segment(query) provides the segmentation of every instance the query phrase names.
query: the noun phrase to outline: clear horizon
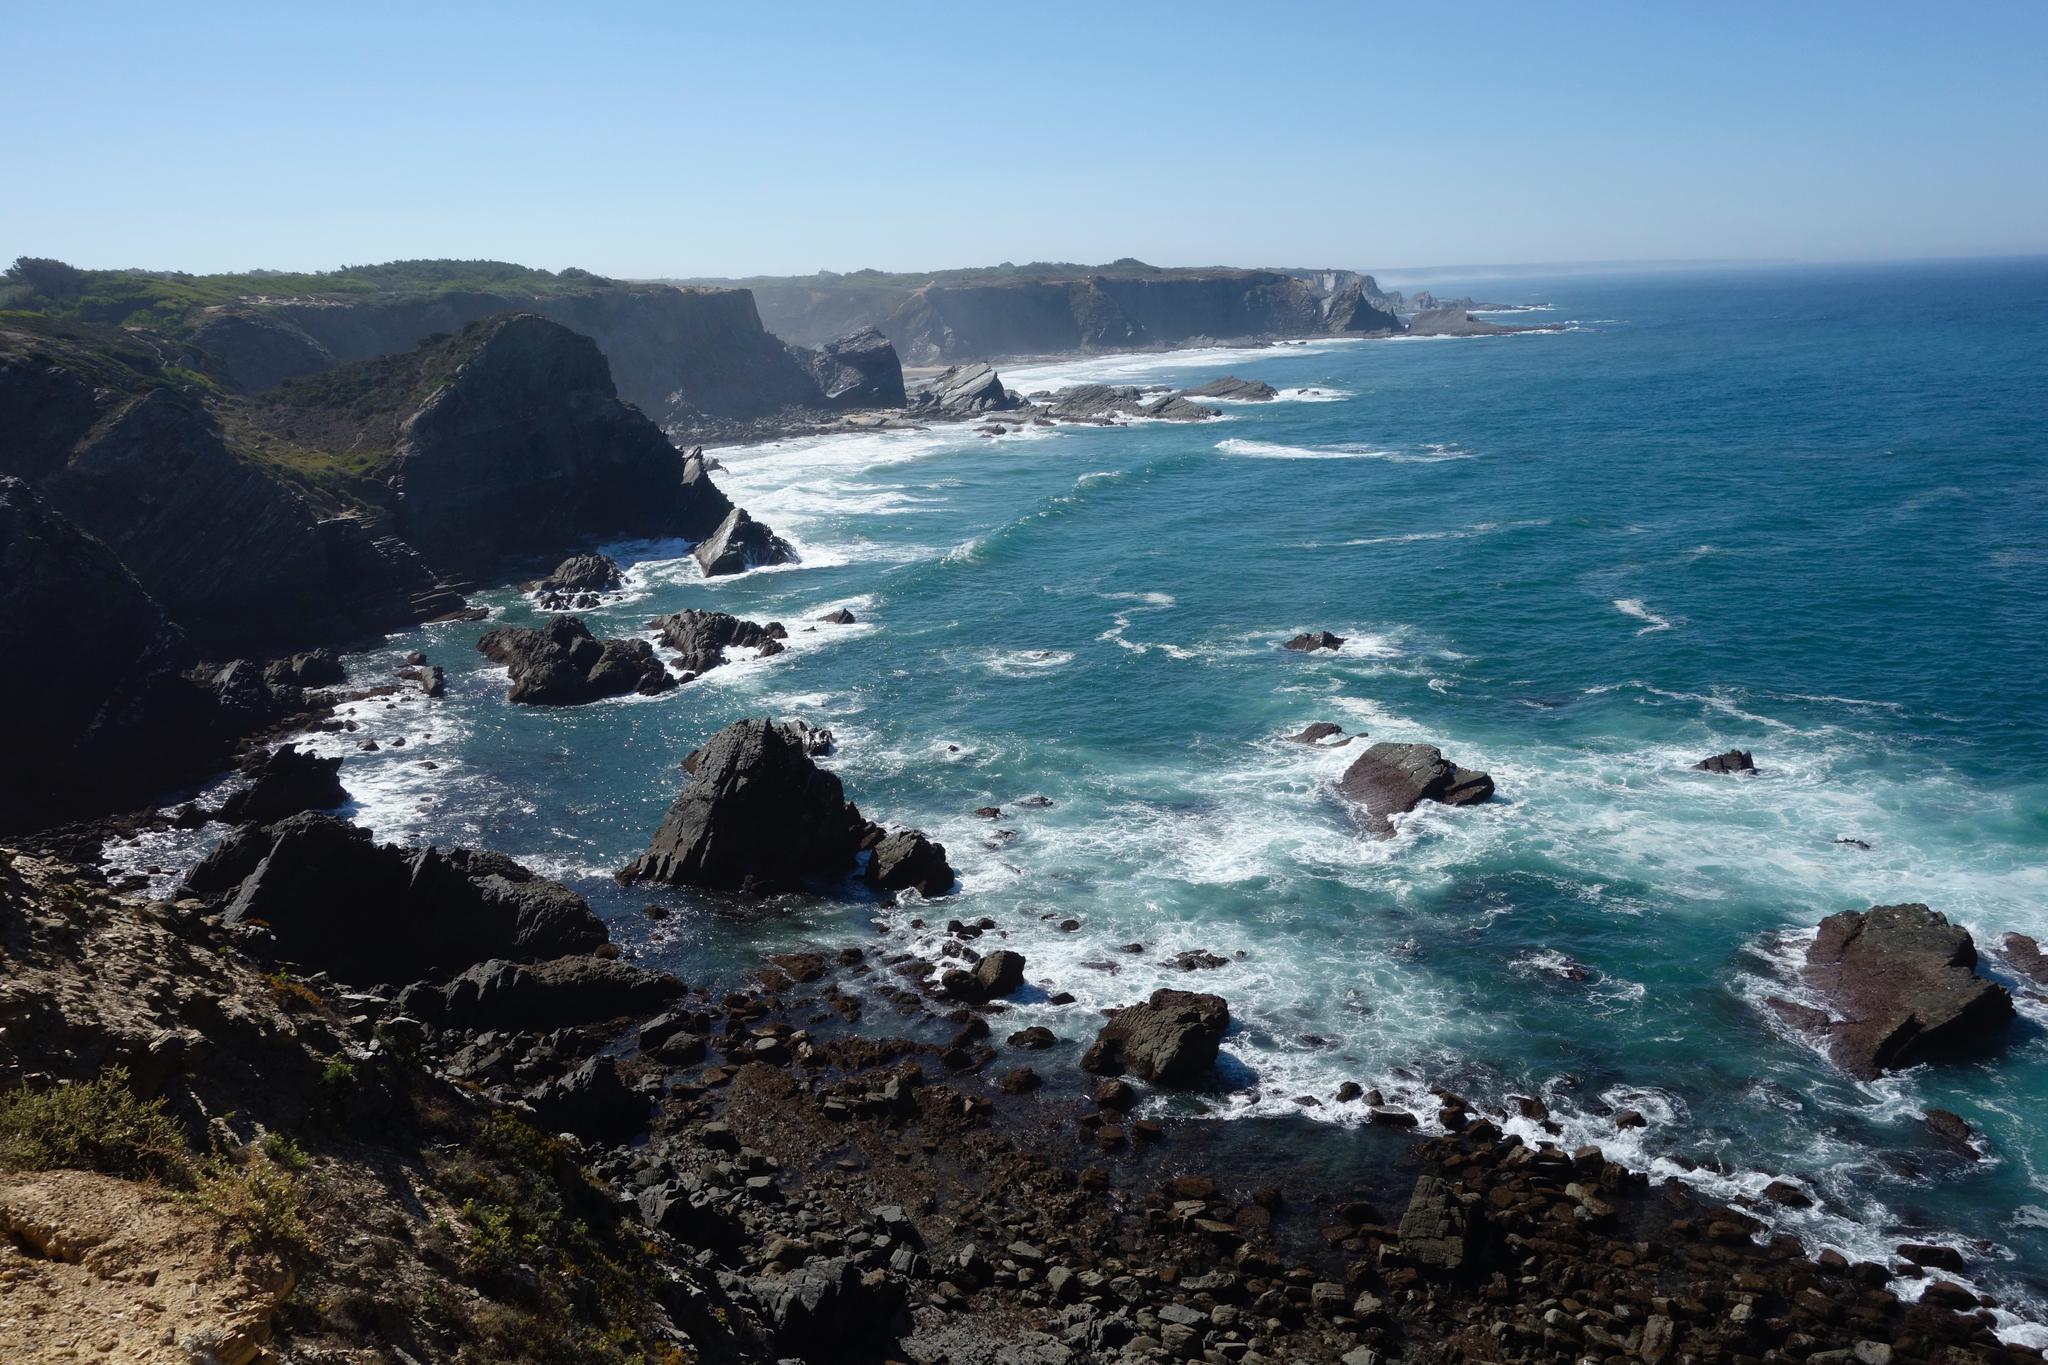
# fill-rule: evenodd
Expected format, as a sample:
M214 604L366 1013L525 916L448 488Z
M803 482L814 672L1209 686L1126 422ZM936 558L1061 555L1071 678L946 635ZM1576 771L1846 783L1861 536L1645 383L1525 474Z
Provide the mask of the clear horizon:
M542 9L361 5L343 19L232 3L183 12L119 3L17 13L8 30L19 106L59 112L0 152L0 257L53 256L83 267L188 271L315 270L400 258L487 258L629 278L791 275L1135 256L1158 265L1344 266L1395 275L1484 268L1841 263L2037 255L2048 251L2048 186L2024 167L2048 163L2048 88L2035 67L2048 42L2048 7L2010 3L1972 7L1965 23L1907 5L1739 6L1705 18L1590 3L1541 12L1491 3L1415 15L1309 3L1265 11L1250 42L1240 12L1208 5L1049 10L1030 18L918 8L888 21L822 6L738 14L626 4L570 21Z

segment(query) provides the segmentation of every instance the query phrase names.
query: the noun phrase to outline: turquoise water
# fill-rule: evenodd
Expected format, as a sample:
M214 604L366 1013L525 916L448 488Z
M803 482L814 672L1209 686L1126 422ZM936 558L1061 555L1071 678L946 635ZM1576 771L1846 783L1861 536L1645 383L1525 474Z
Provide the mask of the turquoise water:
M555 712L513 709L472 644L483 625L423 629L370 660L421 647L450 670L446 703L365 709L365 734L410 736L407 749L351 757L343 774L380 834L498 846L578 885L641 953L695 981L732 972L765 945L873 940L876 918L926 955L939 945L909 919L992 915L1027 956L1031 981L1080 998L1060 1009L1035 994L1014 1017L1084 1040L1095 1011L1172 983L1221 991L1241 1020L1211 1112L1285 1114L1313 1092L1312 1121L1361 1121L1329 1096L1347 1078L1417 1101L1435 1083L1481 1098L1540 1092L1575 1139L1731 1197L1793 1175L1820 1206L1773 1217L1809 1242L1874 1257L1910 1236L1965 1246L1975 1281L2039 1318L2048 1262L2048 1007L2030 999L1997 1057L1857 1085L1764 1011L1821 916L1886 901L1925 900L1993 946L2008 929L2048 935L2048 707L2039 681L2048 626L2048 263L1461 282L1474 292L1549 304L1564 333L1455 341L1344 342L1006 368L1013 388L1101 378L1172 383L1235 373L1287 389L1284 402L1229 406L1226 422L1064 428L990 441L963 429L804 441L721 453L733 496L801 545L804 564L707 585L674 546L634 546L633 597L589 616L599 633L636 633L654 612L705 605L791 626L790 653L729 667L668 695ZM945 907L817 900L765 921L738 921L681 892L656 896L682 913L655 925L604 875L638 853L679 783L676 761L718 726L762 712L830 726L841 744L831 762L866 813L941 837L964 880ZM1426 741L1495 776L1502 798L1484 809L1420 811L1390 842L1366 840L1330 791L1356 748L1316 752L1279 738L1323 718L1381 739ZM1970 1164L1934 1145L1917 1118L1926 1105L1954 1108L1982 1132L1986 1159ZM1753 749L1763 774L1748 780L1691 773L1688 763L1731 746ZM1348 638L1336 656L1283 653L1281 639L1324 627ZM1190 978L1163 960L1189 946L1244 958ZM1650 1126L1620 1133L1604 1115L1635 1107ZM800 628L840 604L862 624ZM512 621L530 609L509 591L485 598Z

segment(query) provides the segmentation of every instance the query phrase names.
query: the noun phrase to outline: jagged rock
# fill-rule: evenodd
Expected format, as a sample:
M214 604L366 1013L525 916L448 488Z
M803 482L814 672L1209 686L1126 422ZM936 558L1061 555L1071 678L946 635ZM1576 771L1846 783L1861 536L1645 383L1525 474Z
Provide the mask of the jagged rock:
M607 940L604 926L579 897L561 885L540 878L503 855L466 849L414 851L373 842L369 833L327 814L296 814L226 846L194 873L216 886L260 848L262 855L238 881L224 909L227 924L267 927L279 954L347 980L369 982L411 981L435 972L458 970L490 957L531 959L590 953Z
M2006 961L2011 968L2037 985L2048 987L2048 955L2044 955L2037 941L2029 935L2008 932L2001 941L2001 949Z
M1134 386L1116 386L1101 384L1082 384L1064 388L1051 395L1045 410L1048 416L1068 421L1104 421L1119 416L1129 416L1142 410L1146 400L1141 390Z
M1342 795L1363 807L1365 823L1379 838L1392 835L1391 816L1411 811L1423 801L1430 800L1453 806L1475 805L1491 798L1495 787L1489 774L1462 768L1445 759L1434 745L1383 743L1373 745L1346 770L1338 785Z
M1943 1109L1933 1108L1924 1111L1923 1118L1929 1130L1945 1142L1975 1160L1978 1156L1970 1141L1973 1132L1969 1123L1953 1112Z
M1263 381L1247 380L1233 376L1224 376L1180 391L1180 396L1193 399L1212 398L1246 401L1271 401L1277 397L1277 390Z
M900 361L893 344L876 327L867 326L827 343L816 352L790 348L814 379L827 406L847 409L903 407L906 397Z
M755 521L742 508L734 508L712 533L691 551L703 574L708 577L734 574L772 565L795 562L798 557L792 546L763 524Z
M658 633L662 645L680 655L678 663L687 675L694 677L726 662L725 650L732 647L751 648L766 656L781 652L788 633L779 621L763 625L720 612L686 610L653 619L648 626Z
M764 718L743 721L724 728L700 751L689 781L669 809L645 853L620 874L624 877L728 889L793 887L807 878L836 876L851 866L867 824L846 800L838 777L814 764L801 738L788 727Z
M835 743L833 733L829 730L812 726L801 720L771 722L776 729L805 754L814 758L831 753ZM679 765L685 774L694 774L702 761L708 745L689 752Z
M1284 642L1283 649L1299 652L1312 652L1320 650L1338 651L1345 642L1345 637L1338 637L1328 630L1298 634Z
M915 888L923 896L939 896L952 889L957 878L947 859L944 846L929 839L919 830L902 830L887 835L873 848L864 876L869 885L879 890L892 891Z
M952 366L910 395L908 406L913 414L940 416L967 416L985 412L1009 410L1021 406L1021 400L1006 390L995 368L985 363Z
M1466 1268L1473 1257L1475 1227L1472 1215L1453 1187L1437 1176L1425 1174L1419 1178L1397 1228L1403 1253L1423 1266L1452 1274Z
M274 687L312 688L338 685L346 680L345 670L338 652L324 647L270 662L264 669L264 681Z
M830 612L826 613L816 618L819 622L824 623L844 625L856 623L856 617L851 611L845 608L840 608Z
M545 593L587 593L600 594L619 590L624 584L623 574L615 561L608 556L595 553L584 553L567 558L536 585L538 591Z
M1155 991L1146 1003L1121 1009L1105 1024L1081 1061L1082 1069L1094 1074L1113 1076L1129 1073L1159 1085L1185 1089L1198 1084L1216 1060L1219 1043L1229 1024L1228 1004L1221 996L1162 988Z
M1691 766L1696 770L1717 773L1746 773L1756 771L1751 752L1732 749L1723 753L1705 758Z
M1178 970L1186 971L1199 970L1212 970L1228 965L1228 959L1203 949L1192 949L1182 951L1169 960L1169 965Z
M1143 416L1157 420L1180 421L1198 421L1222 416L1218 410L1202 406L1178 394L1161 398L1149 404L1142 409Z
M1308 745L1322 745L1323 741L1344 736L1344 731L1341 726L1330 722L1314 722L1307 726L1302 731L1286 737L1292 742ZM1346 737L1337 745L1331 745L1326 747L1341 747L1341 743L1348 743L1350 737Z
M979 1003L1011 994L1022 986L1025 960L1022 955L1010 950L996 950L984 956L971 970L951 969L943 973L940 992L949 998Z
M528 965L497 958L468 968L444 988L442 1019L452 1026L473 1029L545 1030L656 1012L683 994L684 985L669 974L651 972L628 963L591 956L569 956Z
M626 1086L611 1057L590 1058L562 1077L542 1085L528 1097L542 1126L550 1131L566 1131L596 1142L618 1143L631 1139L647 1127L649 1102Z
M338 777L342 758L322 758L287 743L266 755L253 773L253 783L228 795L216 817L227 824L268 824L303 811L333 810L347 803L348 795Z
M859 1344L871 1344L892 1337L905 1301L901 1283L886 1275L864 1276L856 1262L842 1257L813 1260L781 1277L754 1279L749 1286L773 1333L777 1355L798 1357L820 1365L846 1360Z
M539 628L503 627L485 634L478 642L478 652L507 667L511 675L510 701L538 705L573 705L634 692L649 696L676 687L676 680L645 640L594 639L581 618L561 614Z
M1861 1079L1984 1044L2002 1034L2014 1012L2006 989L1975 974L1976 952L1969 933L1921 903L1874 907L1866 912L1845 911L1825 919L1807 952L1802 977L1830 1001L1832 1016L1824 1026L1829 1055L1842 1069Z

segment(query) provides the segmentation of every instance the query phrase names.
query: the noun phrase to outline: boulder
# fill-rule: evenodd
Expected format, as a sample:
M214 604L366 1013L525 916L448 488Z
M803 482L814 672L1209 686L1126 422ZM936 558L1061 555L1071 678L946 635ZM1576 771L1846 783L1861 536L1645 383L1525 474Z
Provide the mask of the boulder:
M566 559L535 586L542 594L600 594L619 590L624 584L623 574L615 561L607 555L586 552Z
M1389 837L1393 831L1391 816L1411 811L1425 799L1453 806L1475 805L1493 797L1495 784L1487 773L1464 769L1447 760L1435 746L1381 742L1371 747L1345 771L1338 786L1342 795L1362 807L1367 827L1379 837Z
M1839 913L1824 920L1805 958L1801 977L1829 1002L1828 1020L1822 1027L1831 1059L1847 1073L1862 1079L1988 1043L2002 1034L2013 1014L2012 1000L2005 988L1975 974L1976 952L1970 934L1924 904L1902 904Z
M685 610L653 619L648 626L658 633L662 645L680 655L678 662L689 680L726 662L726 650L734 647L753 648L765 656L781 652L788 633L778 621L764 625L719 612Z
M2016 933L2007 933L2001 940L2001 949L2008 966L2014 971L2039 986L2048 987L2048 955L2044 955L2038 943L2032 936Z
M887 835L874 846L864 876L867 884L878 890L894 891L914 888L926 897L939 896L952 889L956 880L943 845L929 839L919 830L903 830Z
M1403 1253L1423 1267L1453 1274L1466 1269L1473 1257L1475 1228L1473 1216L1455 1188L1437 1176L1425 1174L1419 1178L1397 1228Z
M853 624L857 621L855 615L849 610L845 608L840 608L815 618L822 623L845 625Z
M1229 1024L1228 1004L1221 996L1162 988L1155 991L1147 1002L1120 1010L1105 1024L1081 1061L1082 1069L1095 1075L1116 1076L1128 1073L1162 1086L1187 1089L1199 1083L1215 1062L1219 1044Z
M227 824L268 824L303 811L332 810L343 806L350 798L337 777L342 758L323 758L298 750L294 744L285 744L265 755L252 773L253 783L228 795L216 816Z
M604 927L581 898L557 883L542 879L503 855L471 850L413 850L375 843L365 831L330 815L309 812L291 816L250 835L233 837L194 872L203 885L216 886L245 865L248 869L226 895L225 923L267 928L278 955L353 982L402 982L464 968L491 957L528 959L590 953L608 940Z
M1299 652L1312 652L1320 650L1338 651L1345 642L1345 637L1337 636L1326 630L1322 631L1301 633L1284 642L1283 649Z
M705 577L730 575L772 565L795 562L798 557L792 546L763 524L753 520L744 509L734 508L712 533L694 547L693 556Z
M594 639L581 618L562 614L538 628L504 627L486 633L478 642L478 652L507 667L511 676L510 701L538 705L573 705L630 693L654 695L676 686L676 680L645 640Z
M874 326L866 326L826 344L816 352L790 348L816 382L827 406L844 409L901 408L907 401L900 361L894 345Z
M1352 737L1345 737L1342 726L1329 722L1316 722L1310 724L1301 731L1286 737L1292 742L1310 745L1321 745L1325 740L1338 739L1338 743L1326 747L1340 747Z
M1271 401L1277 397L1277 390L1262 381L1247 380L1233 376L1225 376L1180 391L1180 396L1193 399L1210 398L1244 401Z
M684 993L683 983L667 973L652 972L624 962L585 955L559 958L526 966L504 959L493 959L468 968L443 989L443 1022L468 1029L547 1030L657 1012Z
M981 1002L1010 995L1022 986L1025 960L1021 954L1008 950L996 950L984 956L971 970L953 969L946 972L941 981L941 992L951 998L975 1002Z
M626 880L644 879L722 889L790 889L809 879L838 876L850 868L866 831L866 823L845 798L839 778L814 763L802 738L788 727L764 718L741 721L720 731L697 755L689 780L664 817L646 852L619 874Z
M1750 751L1732 749L1723 753L1703 759L1692 765L1694 770L1716 773L1748 773L1757 771Z
M835 1258L813 1260L781 1276L759 1278L750 1282L751 1292L773 1334L775 1356L799 1358L820 1365L866 1357L866 1349L892 1338L906 1302L901 1282L889 1275L864 1275L854 1260Z
M550 1131L565 1131L599 1143L624 1143L646 1129L649 1102L626 1086L611 1057L590 1058L560 1078L550 1081L527 1095L541 1126Z

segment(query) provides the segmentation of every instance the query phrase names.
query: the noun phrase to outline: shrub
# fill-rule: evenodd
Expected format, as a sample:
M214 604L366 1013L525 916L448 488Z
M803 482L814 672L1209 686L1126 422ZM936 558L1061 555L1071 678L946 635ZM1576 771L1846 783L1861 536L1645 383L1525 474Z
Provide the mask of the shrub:
M43 1090L19 1088L0 1096L0 1167L16 1170L84 1169L127 1178L156 1180L179 1188L191 1183L191 1160L183 1137L158 1100L144 1100L134 1094L125 1068L115 1067L90 1080Z

